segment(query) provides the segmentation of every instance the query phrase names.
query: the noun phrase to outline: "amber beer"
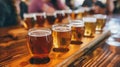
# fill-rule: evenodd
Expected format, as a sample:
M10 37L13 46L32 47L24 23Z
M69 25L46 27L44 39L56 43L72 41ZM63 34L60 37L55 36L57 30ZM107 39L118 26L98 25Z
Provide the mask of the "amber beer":
M46 18L46 14L44 13L36 13L36 21L39 26L43 26L45 22Z
M68 47L71 41L71 26L67 24L56 24L52 26L53 34L53 39L54 43L52 44L54 44L54 48L59 49L64 49L62 50L67 49L68 49Z
M72 27L72 41L73 41L76 42L74 41L79 42L77 41L81 42L81 40L84 34L84 25L83 21L79 20L72 20L74 21L70 21L72 22L70 23Z
M83 20L85 24L85 29L84 36L91 37L93 37L95 33L96 23L96 18L92 17L84 17Z
M56 14L54 13L47 13L47 14L46 18L48 23L51 25L55 23L56 18Z
M76 19L79 13L79 11L77 10L76 10L72 11L72 13L70 15L71 19L74 20Z
M84 10L83 9L79 9L78 12L78 17L77 15L76 19L82 19L84 15Z
M24 21L23 26L27 29L33 28L35 23L34 17L36 16L33 14L24 14Z
M105 25L106 19L106 15L99 14L95 14L97 15L93 15L97 18L96 29L96 31L102 31L102 30Z
M48 55L52 47L52 38L51 31L49 29L45 28L41 28L39 29L30 29L28 32L28 36L27 40L29 49L30 51L30 53L33 57L42 58L48 57Z

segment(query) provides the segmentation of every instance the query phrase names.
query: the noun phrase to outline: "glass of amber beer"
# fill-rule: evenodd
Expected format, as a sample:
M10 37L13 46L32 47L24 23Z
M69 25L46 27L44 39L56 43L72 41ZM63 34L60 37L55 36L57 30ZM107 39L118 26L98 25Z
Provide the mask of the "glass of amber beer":
M53 34L53 39L54 43L53 44L54 46L53 51L58 52L67 52L69 50L68 47L71 41L71 28L70 24L56 24L52 26Z
M72 20L70 24L71 24L72 32L72 36L71 43L74 44L81 44L83 42L81 41L84 34L84 22L81 20Z
M38 25L39 26L43 26L45 22L46 18L46 16L45 12L43 13L36 13L36 21Z
M85 29L84 36L89 37L93 37L95 33L96 23L96 18L91 16L87 16L89 17L83 17L83 20L85 24Z
M50 61L48 60L50 60L48 56L51 50L53 43L52 37L51 33L52 33L50 29L46 28L32 28L34 29L30 29L28 32L28 35L27 42L30 53L32 56L33 57L29 60L33 63L37 63L35 64L40 63L46 63Z
M34 27L35 21L35 14L31 13L25 13L24 16L24 21L23 26L26 28L24 29L29 29Z
M102 32L102 30L105 25L106 20L107 16L105 15L100 14L96 14L93 16L97 18L96 28L96 32Z

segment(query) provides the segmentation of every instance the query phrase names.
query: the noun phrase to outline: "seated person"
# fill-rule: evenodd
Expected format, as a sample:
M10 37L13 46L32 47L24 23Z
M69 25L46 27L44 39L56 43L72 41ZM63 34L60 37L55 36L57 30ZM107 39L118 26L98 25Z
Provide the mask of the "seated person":
M29 6L29 12L31 13L44 12L51 13L55 11L56 10L61 10L66 9L65 3L64 5L61 1L62 0L32 0L30 5Z
M0 27L4 27L11 26L18 25L17 14L13 1L12 3L13 0L0 0Z
M105 14L106 12L106 8L105 4L104 4L100 2L95 2L92 7L94 8L92 9L95 14Z
M88 7L92 8L93 12L93 13L97 14L101 13L99 14L104 14L106 12L106 8L105 3L104 5L101 1L95 0L86 0L84 1L82 6L84 7Z
M25 9L23 2L22 4L21 0L19 1L21 2L17 2L20 0L0 0L0 27L3 27L14 26L18 25L20 21L19 16L20 15L21 15L20 18L22 18L24 12L26 11L27 13L27 9L25 10L21 7L24 7Z
M107 4L106 2L107 6L107 14L111 15L112 14L116 14L120 13L120 0L107 0Z

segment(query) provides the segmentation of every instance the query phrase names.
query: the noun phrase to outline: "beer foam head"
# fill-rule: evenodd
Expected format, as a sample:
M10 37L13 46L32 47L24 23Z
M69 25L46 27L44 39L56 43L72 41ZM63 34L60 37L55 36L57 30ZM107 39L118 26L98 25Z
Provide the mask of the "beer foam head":
M106 19L108 17L106 15L100 14L95 14L94 17L96 17L98 19Z
M70 24L72 25L70 26L79 27L84 27L84 22L81 20L72 20Z
M56 24L52 26L52 30L59 32L64 32L71 31L71 26L70 25L60 24Z
M46 13L47 16L56 16L56 13Z
M95 22L96 22L97 19L94 17L83 17L83 21L86 22L92 22L90 23Z
M72 13L72 10L63 10L65 14L66 13Z
M35 16L35 14L33 13L26 13L22 16L24 16L24 18L34 18Z
M44 36L51 35L51 31L45 30L31 30L33 31L29 31L28 34L29 36L40 37Z

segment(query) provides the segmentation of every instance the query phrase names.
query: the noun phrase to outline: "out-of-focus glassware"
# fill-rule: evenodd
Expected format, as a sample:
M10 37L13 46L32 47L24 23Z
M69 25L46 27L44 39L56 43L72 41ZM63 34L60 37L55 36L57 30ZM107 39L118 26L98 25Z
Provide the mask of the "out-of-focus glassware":
M38 25L39 26L43 26L46 20L46 13L45 12L43 13L38 13L34 14L36 15L36 22Z
M56 10L58 11L55 11L57 19L56 23L57 22L58 23L62 23L62 21L65 17L64 11L60 10Z
M101 33L103 31L103 27L104 27L106 22L107 16L102 14L95 14L94 17L97 18L96 27L96 33Z
M116 46L120 46L120 20L119 19L111 18L111 19L108 24L108 30L110 30L111 34L111 35L106 42L110 45Z
M47 12L46 17L48 24L52 25L53 24L55 23L56 19L56 13L48 13Z
M81 20L72 20L70 24L71 24L72 32L72 36L71 43L76 44L81 44L83 42L81 41L84 34L84 22Z
M22 23L25 28L25 29L29 29L34 27L35 23L35 14L33 13L25 13L24 16L24 22Z
M92 16L87 16L89 17L83 17L83 20L85 24L85 29L84 36L89 37L93 37L95 33L96 23L97 19L96 18Z

